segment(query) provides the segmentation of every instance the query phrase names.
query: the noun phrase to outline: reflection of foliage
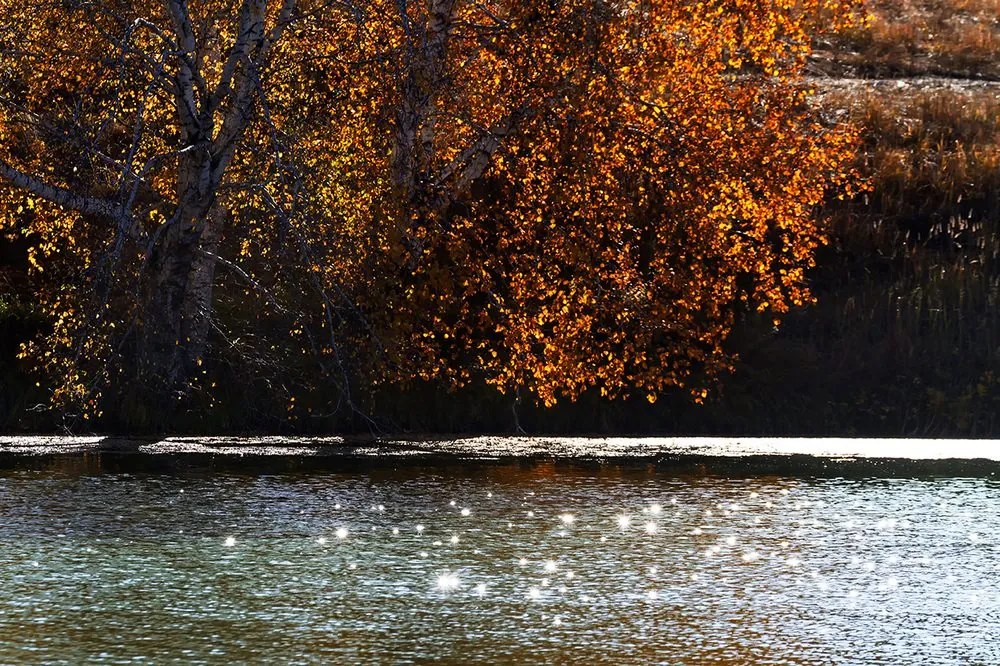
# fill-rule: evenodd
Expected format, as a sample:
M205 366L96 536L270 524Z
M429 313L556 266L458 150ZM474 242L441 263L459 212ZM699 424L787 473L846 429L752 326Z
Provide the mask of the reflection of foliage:
M828 29L857 19L854 0L659 2L469 3L458 0L326 4L318 0L138 3L116 0L98 4L0 2L7 18L0 34L0 159L4 225L34 240L29 257L54 329L23 351L60 379L54 398L99 410L100 387L145 385L151 395L186 397L194 387L210 391L226 364L243 364L262 377L316 358L343 395L359 370L384 380L481 377L503 390L526 388L547 404L592 388L612 396L638 389L652 401L661 391L728 368L723 342L741 312L782 313L811 299L803 278L823 237L812 211L831 189L851 189L847 165L856 134L848 128L820 124L798 82L820 16Z

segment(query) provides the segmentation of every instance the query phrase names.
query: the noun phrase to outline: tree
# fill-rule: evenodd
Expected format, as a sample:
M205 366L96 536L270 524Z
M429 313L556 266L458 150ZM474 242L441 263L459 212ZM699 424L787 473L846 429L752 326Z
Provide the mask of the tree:
M184 396L200 373L213 320L213 289L220 264L256 287L258 282L234 262L239 251L260 235L261 220L286 221L297 206L300 177L293 159L286 158L294 130L331 92L312 63L335 46L339 22L348 15L331 11L331 3L305 0L161 1L102 0L98 2L5 2L0 47L0 178L4 179L3 208L7 224L38 239L31 259L38 269L57 273L41 297L54 316L55 332L27 352L47 360L62 380L56 396L92 399L93 389L118 371L113 381L146 383L152 396ZM88 378L80 376L82 361L96 357ZM225 237L229 259L219 255Z
M594 388L611 397L639 389L650 396L728 368L725 338L741 312L756 310L779 314L810 299L804 276L823 234L813 212L827 194L851 186L846 167L855 133L815 116L801 79L813 34L859 18L856 0L703 0L577 0L537 4L504 0L374 0L354 3L317 0L159 0L146 6L129 0L24 4L0 0L8 20L0 33L0 204L8 226L37 238L34 259L47 284L43 298L56 328L27 351L64 380L56 395L94 403L98 387L145 381L152 396L183 396L209 378L203 365L214 349L316 358L343 395L355 381L443 380L458 385L478 377L505 391L526 389L547 404ZM219 280L220 267L236 280Z
M397 211L403 274L389 288L393 329L402 334L398 364L423 376L461 383L476 375L506 391L529 390L547 404L594 389L609 397L640 389L652 401L668 387L688 387L697 399L704 399L708 379L731 366L725 340L740 313L769 310L775 317L810 300L805 274L824 235L814 211L828 194L850 190L855 176L846 168L857 136L852 128L823 122L812 108L802 77L812 38L820 33L864 18L852 0L804 0L794 3L750 0L506 3L430 0L405 15L404 72L397 77L392 170L393 198L385 207Z

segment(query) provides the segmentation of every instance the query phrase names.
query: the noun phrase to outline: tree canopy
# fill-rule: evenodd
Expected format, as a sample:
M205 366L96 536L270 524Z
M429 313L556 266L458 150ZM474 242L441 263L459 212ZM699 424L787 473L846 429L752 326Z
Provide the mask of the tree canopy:
M424 378L457 385L474 380L533 394L546 405L593 389L611 397L638 391L652 399L671 387L684 387L700 400L711 378L731 365L725 338L745 312L781 313L811 300L805 275L825 234L814 212L827 196L850 193L855 179L847 167L857 138L854 129L816 115L803 74L811 42L820 31L863 19L856 0L576 0L545 2L256 0L71 0L0 2L0 228L28 238L39 304L51 316L52 329L26 346L22 355L57 379L53 400L98 414L112 397L138 390L151 403L212 394L213 385L237 368L294 397L295 368L312 363L342 402L356 385Z

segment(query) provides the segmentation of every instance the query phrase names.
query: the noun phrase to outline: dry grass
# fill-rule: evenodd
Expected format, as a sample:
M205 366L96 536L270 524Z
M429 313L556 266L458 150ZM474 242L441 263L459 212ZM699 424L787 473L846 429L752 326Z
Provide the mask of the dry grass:
M926 75L967 77L1000 80L1000 0L872 0L869 6L872 18L868 26L846 32L827 42L818 44L814 67L817 73L874 77L918 76Z
M865 214L914 233L923 241L934 237L931 227L938 226L949 232L948 221L953 219L997 219L1000 190L1000 86L922 88L918 86L894 85L889 91L868 87L826 92L819 101L825 109L845 109L864 129L864 141L857 166L870 180L871 190L864 203Z

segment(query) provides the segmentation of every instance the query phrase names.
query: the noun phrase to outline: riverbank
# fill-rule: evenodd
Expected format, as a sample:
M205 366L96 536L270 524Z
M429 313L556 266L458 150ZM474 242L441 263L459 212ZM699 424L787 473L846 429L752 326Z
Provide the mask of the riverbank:
M691 472L746 475L767 474L838 476L872 475L881 476L947 475L984 477L1000 475L1000 440L985 440L808 438L644 437L518 437L484 436L448 439L429 437L414 439L328 437L177 437L157 438L26 436L0 437L0 462L34 457L79 458L102 455L128 467L155 468L157 461L202 466L206 464L225 466L262 462L270 472L304 465L334 467L359 461L365 464L460 464L466 462L537 462L645 464Z

